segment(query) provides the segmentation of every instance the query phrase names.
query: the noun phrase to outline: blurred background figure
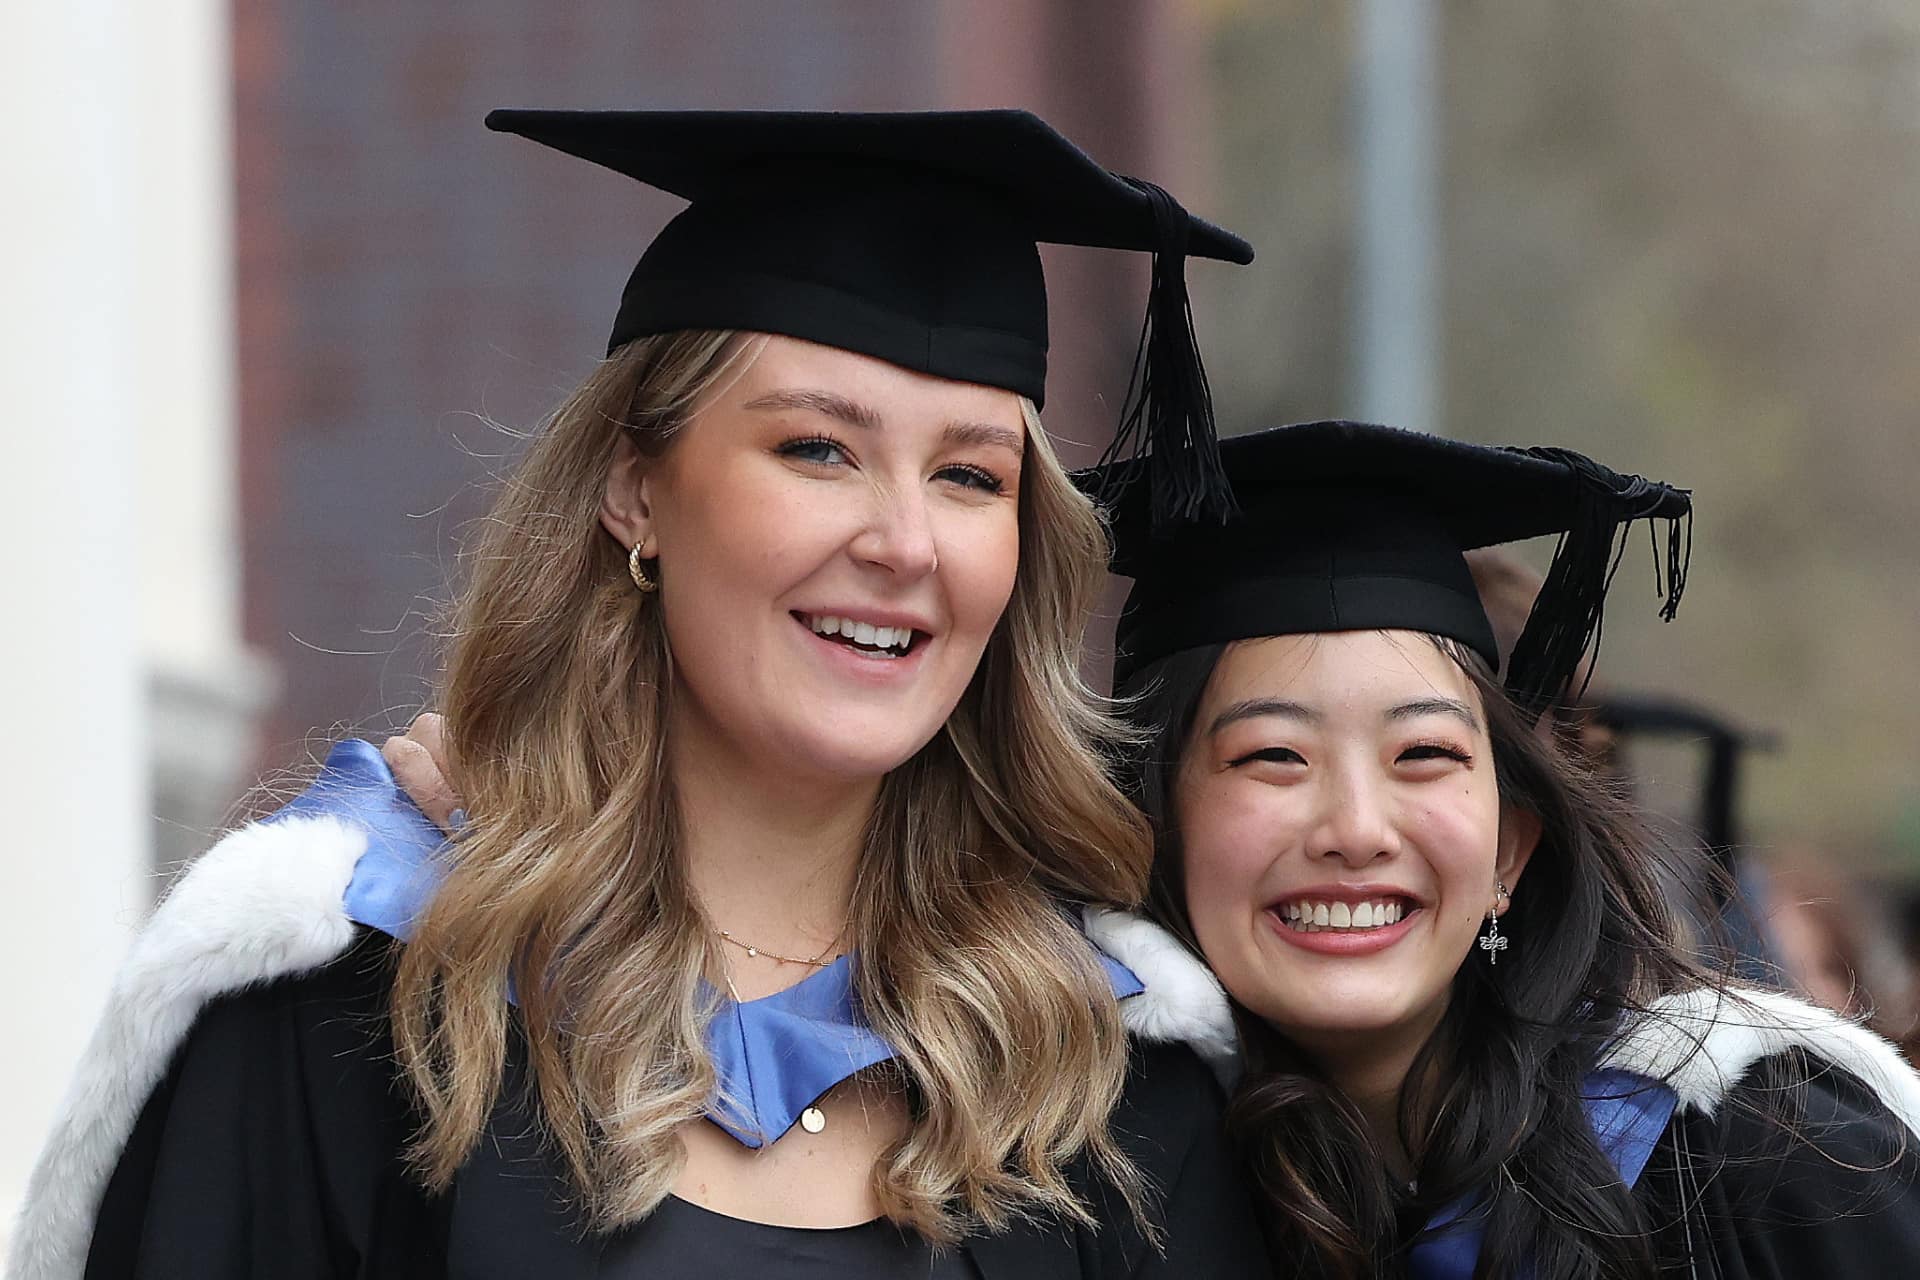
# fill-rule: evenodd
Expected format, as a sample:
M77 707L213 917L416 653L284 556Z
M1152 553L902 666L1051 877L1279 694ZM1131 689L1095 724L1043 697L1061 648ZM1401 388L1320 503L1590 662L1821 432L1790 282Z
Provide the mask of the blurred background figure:
M1777 749L1773 735L1738 728L1725 716L1678 697L1606 690L1583 699L1584 740L1596 763L1628 786L1650 817L1669 825L1688 854L1681 877L1707 944L1725 951L1725 961L1736 974L1751 981L1772 982L1778 977L1768 886L1747 842L1742 823L1741 780L1751 752Z
M1764 850L1815 837L1843 878L1864 849L1891 849L1878 874L1920 876L1920 682L1902 659L1920 632L1920 529L1910 496L1920 456L1920 9L1883 0L1703 0L1683 6L1539 0L818 0L589 0L567 5L343 5L322 0L77 0L11 11L0 55L0 104L20 126L3 140L7 307L0 315L0 379L9 407L1 695L10 714L0 796L13 816L0 959L16 978L0 1091L0 1222L4 1222L110 973L168 868L202 848L255 775L299 766L330 736L400 724L429 697L436 612L459 535L500 461L591 363L633 244L659 229L676 202L488 134L479 121L495 105L888 109L1019 105L1035 108L1111 167L1161 181L1256 242L1253 268L1194 279L1195 318L1225 430L1336 416L1382 419L1477 440L1530 439L1636 460L1697 490L1699 580L1657 650L1642 610L1617 608L1600 669L1615 688L1682 695L1779 731L1791 749L1751 760L1743 845ZM1145 265L1048 259L1057 351L1046 418L1071 463L1094 457L1129 381Z
M1920 969L1912 945L1913 907L1920 899L1911 891L1851 872L1828 851L1797 847L1773 856L1764 871L1762 914L1783 982L1815 1001L1862 1022L1902 1046L1912 1061L1920 1025Z

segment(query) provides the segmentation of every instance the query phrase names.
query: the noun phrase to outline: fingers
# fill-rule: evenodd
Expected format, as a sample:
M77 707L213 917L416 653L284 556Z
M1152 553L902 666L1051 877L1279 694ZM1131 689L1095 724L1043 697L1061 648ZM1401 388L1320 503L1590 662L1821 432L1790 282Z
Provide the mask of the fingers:
M445 741L444 717L434 712L425 712L415 718L409 726L406 738L424 747L429 753L436 768L443 774L447 773L448 752Z
M444 830L451 830L455 825L452 816L462 803L448 780L442 717L429 713L416 718L405 736L390 738L381 746L382 754L402 789L429 818Z

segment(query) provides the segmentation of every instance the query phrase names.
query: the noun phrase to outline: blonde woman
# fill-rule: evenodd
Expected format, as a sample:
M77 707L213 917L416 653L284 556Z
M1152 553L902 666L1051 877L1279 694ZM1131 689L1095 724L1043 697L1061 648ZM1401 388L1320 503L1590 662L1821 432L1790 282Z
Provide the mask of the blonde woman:
M508 482L469 559L443 691L452 777L468 809L445 847L364 743L340 747L315 787L276 818L232 834L186 878L140 943L41 1166L14 1244L12 1276L1024 1276L1258 1273L1249 1212L1227 1176L1211 1079L1185 1047L1128 1044L1125 1024L1167 1024L1154 993L1096 951L1077 927L1081 905L1136 903L1147 884L1150 836L1102 767L1113 729L1076 675L1078 636L1101 575L1105 539L1039 430L1046 326L1036 238L1154 250L1157 265L1139 430L1205 494L1207 412L1179 279L1186 252L1245 261L1251 252L1150 186L1111 176L1024 112L882 117L510 112L488 121L674 191L693 202L647 250L625 292L607 359L557 412Z

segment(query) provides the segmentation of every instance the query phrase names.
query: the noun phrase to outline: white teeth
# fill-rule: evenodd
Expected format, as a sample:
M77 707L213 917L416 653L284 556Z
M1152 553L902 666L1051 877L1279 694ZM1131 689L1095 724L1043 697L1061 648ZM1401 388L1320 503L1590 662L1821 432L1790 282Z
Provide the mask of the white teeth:
M806 623L815 633L825 637L842 636L859 645L903 653L910 647L914 630L909 627L879 626L833 615L809 616Z
M1302 900L1290 900L1277 908L1278 915L1298 932L1320 932L1336 929L1367 929L1380 928L1396 923L1403 917L1405 909L1401 901L1396 899L1356 903Z

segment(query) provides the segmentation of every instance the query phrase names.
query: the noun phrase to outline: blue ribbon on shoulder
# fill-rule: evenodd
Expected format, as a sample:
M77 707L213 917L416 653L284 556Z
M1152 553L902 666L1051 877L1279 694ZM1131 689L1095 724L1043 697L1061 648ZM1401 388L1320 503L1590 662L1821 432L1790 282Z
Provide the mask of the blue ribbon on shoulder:
M319 774L303 793L264 820L271 824L299 817L332 817L362 827L367 835L367 849L356 865L342 900L350 919L402 941L411 939L414 923L432 899L444 875L445 835L412 801L398 785L377 746L355 738L334 745Z
M1602 1069L1590 1073L1583 1082L1582 1099L1589 1125L1625 1185L1632 1189L1643 1172L1677 1105L1675 1091L1659 1081L1620 1070ZM1472 1280L1485 1230L1483 1202L1477 1195L1460 1199L1438 1211L1409 1253L1409 1275L1416 1280Z
M755 1149L786 1134L806 1108L854 1073L896 1057L893 1047L865 1023L853 985L851 958L846 956L781 992L741 1003L717 995L718 1009L707 1025L706 1042L720 1082L707 1117L744 1145ZM408 940L445 874L446 837L397 784L378 748L362 740L347 740L335 746L308 790L264 820L273 823L297 817L330 816L359 826L367 832L367 847L344 893L343 906L350 919L397 939ZM1145 987L1129 968L1101 952L1102 964L1117 999L1139 994Z

